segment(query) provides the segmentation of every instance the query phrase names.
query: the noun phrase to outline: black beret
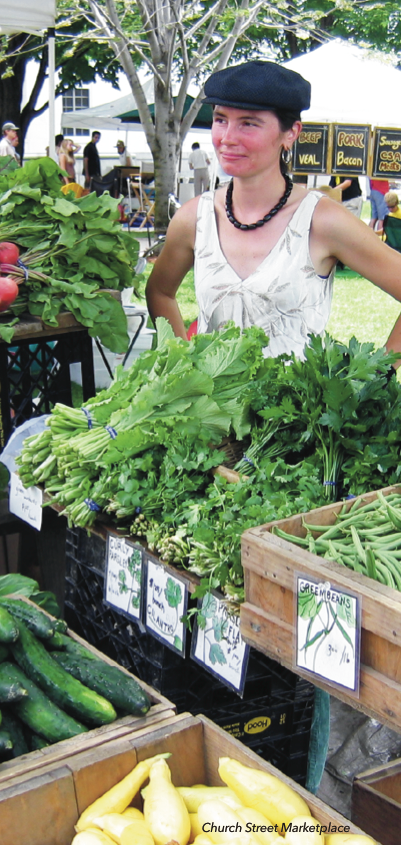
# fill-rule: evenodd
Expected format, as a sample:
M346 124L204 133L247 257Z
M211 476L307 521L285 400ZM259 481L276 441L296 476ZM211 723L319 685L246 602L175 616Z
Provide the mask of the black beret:
M204 103L228 106L242 109L263 110L280 109L297 112L310 108L311 85L299 74L280 65L270 62L255 60L218 71L212 74L206 82L204 88L205 94Z

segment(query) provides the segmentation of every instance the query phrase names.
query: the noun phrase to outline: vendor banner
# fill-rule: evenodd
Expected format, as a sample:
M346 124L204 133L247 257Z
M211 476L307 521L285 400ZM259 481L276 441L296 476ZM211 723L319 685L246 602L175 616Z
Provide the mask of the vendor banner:
M401 129L389 129L376 127L374 135L372 170L371 175L375 178L388 178L392 176L398 177L401 172Z
M333 124L333 137L331 161L331 170L332 174L355 176L367 175L368 169L368 162L371 127L367 125L347 125Z
M329 132L330 128L330 124L320 124L304 123L300 134L293 147L292 172L297 174L324 173L328 171Z

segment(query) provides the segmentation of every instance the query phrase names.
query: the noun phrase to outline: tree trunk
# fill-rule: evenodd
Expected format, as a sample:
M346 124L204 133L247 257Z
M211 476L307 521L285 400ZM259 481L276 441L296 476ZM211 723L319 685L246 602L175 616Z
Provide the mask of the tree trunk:
M155 84L155 130L154 139L151 147L154 163L156 197L155 210L155 232L160 233L165 232L168 221L168 194L177 192L177 168L180 148L179 127L172 113L173 105L170 86L163 87L156 79Z
M0 78L0 105L1 125L7 121L11 122L20 127L18 152L22 157L23 147L23 127L20 126L20 110L26 64L26 59L18 54L10 63L13 71L12 75ZM26 40L26 35L19 34L9 39L9 50L18 50Z

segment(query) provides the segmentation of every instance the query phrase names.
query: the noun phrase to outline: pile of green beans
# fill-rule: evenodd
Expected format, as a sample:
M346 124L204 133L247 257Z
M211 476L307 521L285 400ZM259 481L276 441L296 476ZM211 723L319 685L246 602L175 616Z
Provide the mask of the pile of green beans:
M346 503L337 516L334 524L330 526L313 525L303 520L306 536L300 537L289 534L277 526L273 527L272 532L283 539L301 546L321 557L339 563L391 587L401 591L401 495L395 492L385 496L379 490L376 499L365 505L363 497L357 498L348 510Z

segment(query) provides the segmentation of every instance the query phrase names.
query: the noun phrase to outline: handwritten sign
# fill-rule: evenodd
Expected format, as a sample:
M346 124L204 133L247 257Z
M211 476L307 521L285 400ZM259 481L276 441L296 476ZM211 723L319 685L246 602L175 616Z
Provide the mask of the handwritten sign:
M186 626L180 619L186 614L188 599L188 586L186 581L178 576L168 567L157 562L147 556L146 597L145 623L148 630L155 636L184 658L185 654Z
M143 549L131 543L124 538L108 533L106 557L106 572L104 597L106 602L137 620L141 619L142 591Z
M18 474L11 472L10 477L9 511L15 515L35 529L39 531L41 529L43 512L42 508L43 498L43 494L41 489L35 486L25 488L19 478Z
M296 596L297 632L297 649L296 666L321 677L342 688L359 693L360 637L360 618L358 598L328 583L317 582L298 576Z
M367 175L368 157L371 127L366 125L345 125L333 124L333 137L331 171L334 174L353 175Z
M228 613L226 603L213 594L209 593L203 598L194 628L192 643L192 658L213 674L219 677L221 681L241 694L243 693L247 665L249 653L249 648L244 642L240 632L239 617Z
M376 128L374 135L374 144L372 168L372 177L377 178L388 178L389 174L396 177L401 173L401 130L397 129L392 129Z
M327 155L328 157L329 124L309 124L305 123L299 136L293 146L293 154L292 171L295 173L305 174L312 173L326 173L328 170Z

